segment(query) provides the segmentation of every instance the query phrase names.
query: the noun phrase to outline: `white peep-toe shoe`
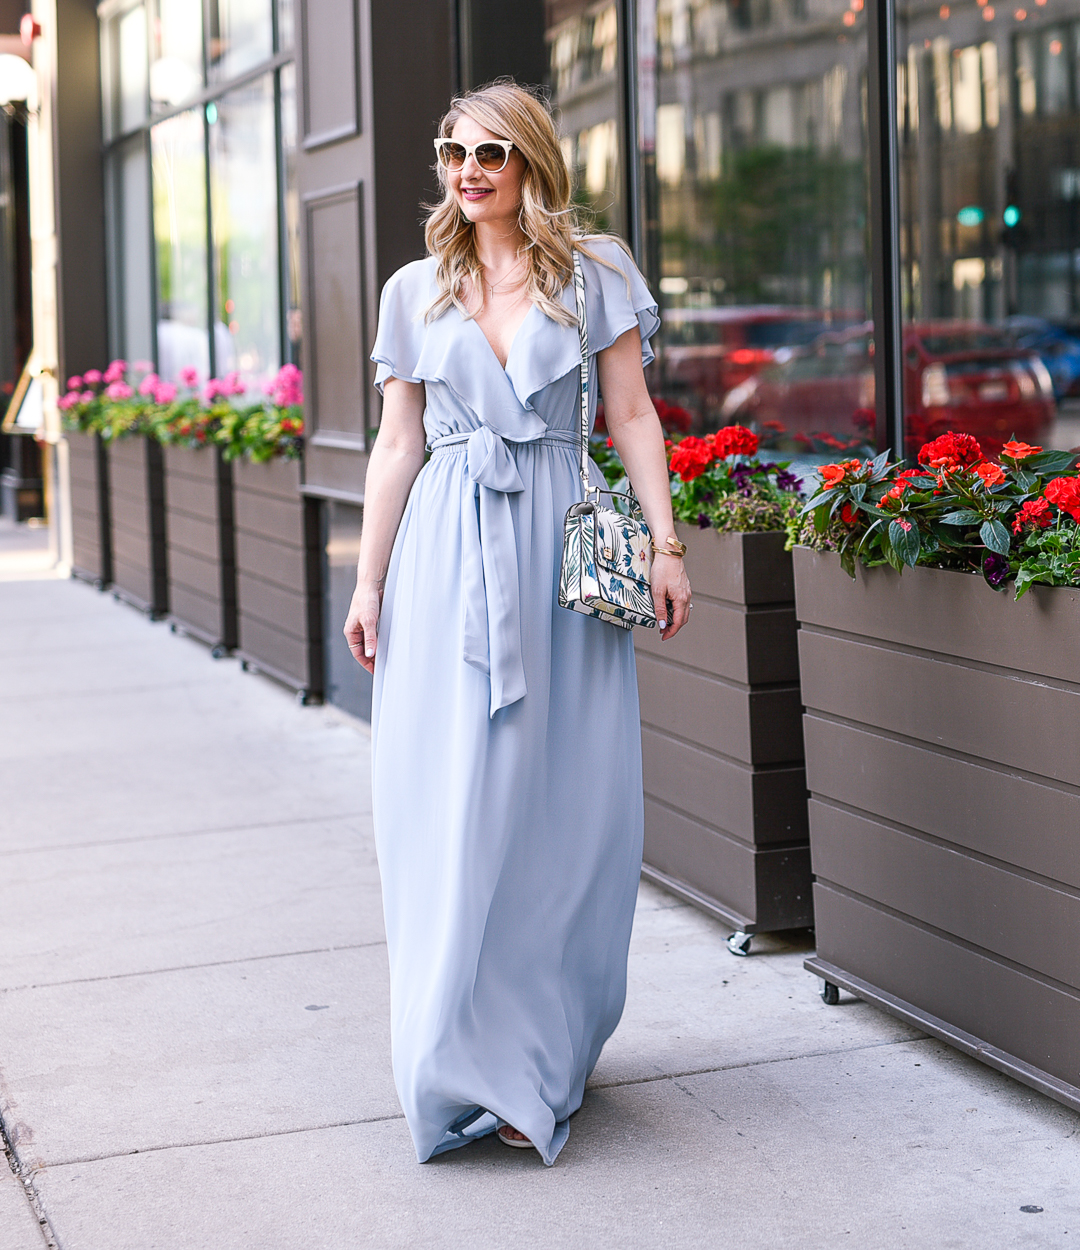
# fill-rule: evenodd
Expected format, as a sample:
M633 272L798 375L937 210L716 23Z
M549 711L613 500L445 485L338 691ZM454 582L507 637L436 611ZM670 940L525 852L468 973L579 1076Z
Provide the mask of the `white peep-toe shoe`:
M503 1129L511 1127L507 1125L497 1130L497 1135L499 1139L504 1145L517 1148L524 1148L535 1149L533 1143L527 1138L523 1138L519 1140L511 1138L505 1135Z

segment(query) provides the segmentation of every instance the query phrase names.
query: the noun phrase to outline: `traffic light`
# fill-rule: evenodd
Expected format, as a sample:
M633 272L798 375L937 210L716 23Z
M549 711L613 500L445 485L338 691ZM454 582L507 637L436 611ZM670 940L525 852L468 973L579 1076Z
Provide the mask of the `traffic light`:
M1015 170L1010 170L1006 177L1006 204L1002 213L1002 232L1001 241L1004 246L1016 249L1021 245L1026 229L1022 223L1024 215L1019 202L1018 176Z

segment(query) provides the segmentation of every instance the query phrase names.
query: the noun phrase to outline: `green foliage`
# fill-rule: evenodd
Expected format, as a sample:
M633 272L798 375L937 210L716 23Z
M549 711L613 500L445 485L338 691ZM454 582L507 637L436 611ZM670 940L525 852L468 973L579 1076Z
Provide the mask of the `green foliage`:
M819 487L800 511L800 524L789 527L789 545L800 542L820 550L837 550L843 568L854 578L856 566L890 565L898 571L918 565L978 571L993 589L1003 589L1010 577L1015 577L1017 598L1032 584L1080 585L1080 541L1076 523L1080 518L1080 484L1077 479L1077 453L1045 451L1017 442L1006 443L998 463L985 459L974 437L949 433L922 447L915 469L888 463L887 454L865 462L852 460L821 467Z
M1080 586L1080 527L1068 517L1059 517L1056 525L1052 528L1032 532L1026 535L1010 563L1010 569L1015 578L1015 599L1022 597L1033 584L1056 586Z

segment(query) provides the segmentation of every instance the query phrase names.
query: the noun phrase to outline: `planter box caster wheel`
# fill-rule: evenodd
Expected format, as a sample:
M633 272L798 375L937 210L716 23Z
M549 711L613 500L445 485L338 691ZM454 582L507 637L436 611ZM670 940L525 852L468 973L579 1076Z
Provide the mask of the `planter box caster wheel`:
M839 987L832 983L826 980L823 984L821 992L821 996L825 1004L831 1006L839 1005L840 995Z
M219 660L226 657L229 653L227 647L219 644L214 646L211 650L210 654L212 659Z
M240 666L242 671L246 673L254 671L250 663L246 660L241 660Z
M179 633L179 628L175 622L171 622L169 627L171 633L175 635Z
M740 956L746 956L749 954L753 935L749 935L742 931L738 931L730 935L726 943L729 950L733 955Z

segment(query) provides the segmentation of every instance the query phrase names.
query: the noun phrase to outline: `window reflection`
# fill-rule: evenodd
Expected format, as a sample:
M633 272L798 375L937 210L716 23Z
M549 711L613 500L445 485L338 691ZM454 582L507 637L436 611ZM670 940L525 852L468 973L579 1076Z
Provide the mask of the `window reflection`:
M203 89L203 25L201 0L154 0L151 12L149 86L150 100L158 111L182 104L196 96Z
M207 276L207 215L203 118L201 110L191 110L159 123L151 131L154 221L157 270L158 314L157 334L159 373L164 379L177 380L181 369L193 365L204 380L211 370L207 327L208 305ZM227 331L216 339L229 352L231 347Z
M232 78L269 58L273 51L273 34L271 10L271 0L209 0L208 64L211 81L221 81Z
M646 221L645 253L654 257L662 311L661 350L652 381L654 393L689 416L697 432L737 421L755 428L765 445L810 460L833 459L840 451L867 452L873 443L874 399L864 105L867 54L863 0L659 0L638 31L646 110L652 61L656 66L654 124L643 118Z
M109 206L109 247L111 339L116 354L130 360L154 358L151 268L151 209L150 174L145 135L139 134L110 152L106 168L106 183Z
M1080 444L1080 104L1077 94L1080 0L1036 0L1029 5L953 4L931 12L902 7L900 29L902 259L904 271L904 394L907 453L948 428L973 434L991 454L1012 436L1045 446L1071 448Z
M280 74L282 144L284 196L285 242L286 353L289 362L300 365L303 334L301 304L300 233L300 210L296 163L297 134L296 75L294 66L290 64L283 67Z
M573 175L575 202L586 210L595 229L614 232L626 238L627 228L619 129L618 18L614 2L588 3L583 0L547 0L546 15L552 101L556 108L564 155Z
M223 96L213 110L210 137L211 200L216 281L216 370L219 376L236 369L247 383L268 381L279 365L278 221L273 76L268 74L247 86Z

